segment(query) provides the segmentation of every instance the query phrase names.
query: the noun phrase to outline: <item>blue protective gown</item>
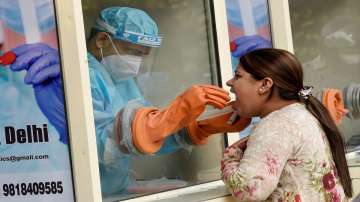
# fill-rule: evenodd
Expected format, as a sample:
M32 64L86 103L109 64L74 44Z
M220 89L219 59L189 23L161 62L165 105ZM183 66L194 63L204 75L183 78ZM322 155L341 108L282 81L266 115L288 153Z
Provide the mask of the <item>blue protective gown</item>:
M102 193L104 194L119 193L123 191L132 179L130 179L129 172L129 165L132 154L126 154L122 152L118 148L114 141L114 122L116 114L131 100L138 99L144 105L148 105L141 93L134 79L130 78L126 80L114 81L101 63L89 53L88 54L89 70L91 86L96 133L98 154L99 158ZM157 154L168 153L175 151L183 146L176 140L180 137L187 140L186 135L181 134L176 139L176 135L172 135L167 138L161 149Z

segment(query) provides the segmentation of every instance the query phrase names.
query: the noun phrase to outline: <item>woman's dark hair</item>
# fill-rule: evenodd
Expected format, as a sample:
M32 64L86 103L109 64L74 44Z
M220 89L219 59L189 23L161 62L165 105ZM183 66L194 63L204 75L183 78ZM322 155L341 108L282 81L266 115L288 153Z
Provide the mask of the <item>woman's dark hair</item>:
M304 100L299 97L298 92L304 88L303 83L303 72L301 64L295 56L289 52L281 49L270 48L268 49L261 49L253 51L240 58L240 64L244 70L252 75L255 79L260 80L266 77L270 77L274 81L274 86L271 90L272 93L275 87L278 91L281 98L288 100L297 100L305 102L306 107L317 119L320 123L327 137L338 174L346 196L350 198L352 195L352 186L349 172L345 155L345 151L344 142L341 134L326 108L322 104L319 100L312 96L310 96Z

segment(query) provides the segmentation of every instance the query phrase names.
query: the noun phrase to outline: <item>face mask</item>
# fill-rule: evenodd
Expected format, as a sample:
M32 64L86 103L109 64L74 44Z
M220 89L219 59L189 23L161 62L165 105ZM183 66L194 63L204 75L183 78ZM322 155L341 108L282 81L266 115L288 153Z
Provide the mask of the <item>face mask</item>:
M130 55L111 55L102 59L101 63L103 64L108 72L114 80L124 79L132 77L135 77L138 73L141 65L142 59L141 57Z
M114 80L121 80L129 78L134 77L138 74L142 61L142 58L138 56L130 55L120 55L117 49L112 41L110 35L109 37L112 45L114 49L117 54L104 57L103 56L102 49L100 48L101 57L102 57L101 63L103 64L105 68Z

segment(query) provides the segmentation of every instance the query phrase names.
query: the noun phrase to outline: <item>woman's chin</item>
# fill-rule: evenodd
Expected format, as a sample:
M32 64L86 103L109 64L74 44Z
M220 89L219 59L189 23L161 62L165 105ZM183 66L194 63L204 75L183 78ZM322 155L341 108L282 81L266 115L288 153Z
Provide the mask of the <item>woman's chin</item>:
M251 118L253 117L249 114L238 108L234 109L240 117L247 118Z

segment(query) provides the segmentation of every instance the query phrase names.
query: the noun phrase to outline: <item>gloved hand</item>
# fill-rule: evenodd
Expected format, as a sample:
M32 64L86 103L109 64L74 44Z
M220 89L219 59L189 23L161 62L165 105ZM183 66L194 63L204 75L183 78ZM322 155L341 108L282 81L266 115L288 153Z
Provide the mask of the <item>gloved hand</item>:
M210 85L194 85L187 90L173 101L169 106L162 110L151 107L145 107L139 108L136 112L131 126L132 130L132 138L134 144L140 152L150 154L157 152L161 147L166 137L191 123L205 110L205 106L209 104L219 109L224 108L230 100L229 93L226 91L218 87Z
M68 141L67 128L67 123L65 119L64 99L60 69L60 60L58 51L45 44L38 43L36 44L25 44L17 47L12 50L16 55L16 59L14 63L12 63L10 67L12 71L16 71L27 70L27 72L24 80L26 84L33 85L36 100L40 109L44 114L52 125L56 128L60 135L60 141L67 145Z
M272 46L271 42L270 42L266 39L258 35L253 35L249 36L243 36L236 39L231 42L230 44L232 56L235 57L239 58L243 56L249 52L259 49L266 48L271 48Z
M198 145L206 144L210 135L218 133L231 132L238 132L244 129L250 124L251 120L251 118L239 118L235 121L236 122L231 124L227 123L232 114L233 113L230 113L216 117L200 121L194 121L188 125L187 130L188 128L189 135L191 140L193 144Z

